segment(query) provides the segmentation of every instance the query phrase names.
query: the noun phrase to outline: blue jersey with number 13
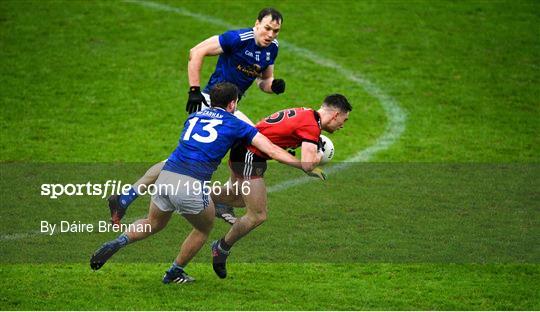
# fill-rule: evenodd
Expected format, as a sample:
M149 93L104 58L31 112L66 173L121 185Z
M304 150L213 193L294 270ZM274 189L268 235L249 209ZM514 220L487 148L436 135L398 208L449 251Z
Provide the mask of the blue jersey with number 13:
M190 115L184 124L184 128L180 136L178 147L176 148L168 159L163 169L169 171L190 176L203 181L207 181L211 179L212 175L230 148L236 143L249 144L257 133L257 129L234 116L234 115L222 109L216 108L211 108Z

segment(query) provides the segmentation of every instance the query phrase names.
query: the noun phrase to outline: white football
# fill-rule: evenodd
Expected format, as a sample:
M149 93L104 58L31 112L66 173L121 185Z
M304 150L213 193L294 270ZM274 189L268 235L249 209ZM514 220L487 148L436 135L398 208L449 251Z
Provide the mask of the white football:
M318 152L322 154L321 162L320 160L320 165L322 165L329 162L333 157L335 152L333 143L329 138L324 135L320 135L321 146Z

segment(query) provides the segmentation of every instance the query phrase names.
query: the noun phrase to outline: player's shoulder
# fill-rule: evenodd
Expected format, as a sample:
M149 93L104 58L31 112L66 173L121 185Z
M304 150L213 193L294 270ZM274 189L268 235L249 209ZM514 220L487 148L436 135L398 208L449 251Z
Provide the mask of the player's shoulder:
M245 122L240 119L232 113L224 110L221 110L221 111L223 115L224 122L231 124L234 127L243 126L243 125Z
M298 116L299 117L306 123L311 124L316 124L318 123L320 118L317 111L311 108L303 107L298 107L293 109Z
M298 114L309 115L313 115L315 111L314 110L314 109L307 107L298 107L294 108L290 108L293 110Z
M240 29L230 30L226 33L228 33L240 39L240 41L245 41L251 39L255 38L254 37L253 29L251 28L244 28Z

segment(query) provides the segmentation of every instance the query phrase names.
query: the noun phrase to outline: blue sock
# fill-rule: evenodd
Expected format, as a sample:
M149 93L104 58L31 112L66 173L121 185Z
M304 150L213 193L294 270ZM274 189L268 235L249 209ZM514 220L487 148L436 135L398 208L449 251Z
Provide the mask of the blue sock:
M179 270L183 271L184 269L185 268L181 266L176 263L176 261L174 261L170 269L171 270Z
M122 193L120 196L119 201L120 205L124 208L127 209L132 202L138 197L138 195L133 187L131 187L128 192L127 194Z
M129 244L129 240L128 236L124 233L123 233L114 240L122 247L127 246L125 245Z

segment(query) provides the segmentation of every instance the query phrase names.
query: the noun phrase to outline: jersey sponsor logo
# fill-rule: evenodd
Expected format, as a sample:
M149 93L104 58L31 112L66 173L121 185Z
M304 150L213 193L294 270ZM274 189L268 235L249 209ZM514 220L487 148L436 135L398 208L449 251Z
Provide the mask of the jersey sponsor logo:
M244 66L240 64L238 65L237 66L237 70L241 72L247 76L252 78L256 78L260 76L262 72L262 69L260 65L256 64L245 66Z

